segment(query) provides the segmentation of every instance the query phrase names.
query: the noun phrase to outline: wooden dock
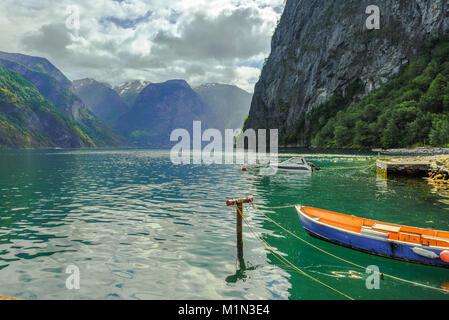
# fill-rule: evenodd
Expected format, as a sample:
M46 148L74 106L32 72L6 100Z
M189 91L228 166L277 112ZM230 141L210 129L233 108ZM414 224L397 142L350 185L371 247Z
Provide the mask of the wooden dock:
M376 166L376 170L379 175L386 177L390 176L411 177L427 177L431 167L431 163L428 159L406 158L397 158L399 159L381 160L377 160Z

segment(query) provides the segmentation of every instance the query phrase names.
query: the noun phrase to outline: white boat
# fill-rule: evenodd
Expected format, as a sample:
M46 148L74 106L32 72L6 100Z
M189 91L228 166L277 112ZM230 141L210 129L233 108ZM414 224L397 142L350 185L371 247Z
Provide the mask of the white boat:
M314 170L314 169L318 169L319 171L319 168L309 163L302 157L294 157L280 163L271 165L272 169L291 171L305 171L310 172Z

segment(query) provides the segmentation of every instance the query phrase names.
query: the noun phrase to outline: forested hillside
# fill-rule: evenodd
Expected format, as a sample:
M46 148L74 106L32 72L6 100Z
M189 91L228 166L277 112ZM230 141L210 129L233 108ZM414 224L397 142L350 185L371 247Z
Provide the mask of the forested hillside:
M378 146L386 148L399 147L406 147L417 145L448 146L449 140L449 41L433 41L427 44L424 56L403 67L400 73L392 78L378 90L373 92L355 105L349 107L348 103L354 97L337 95L308 114L298 122L298 131L308 120L310 129L306 131L308 140L315 146L332 146L373 147ZM353 86L352 94L356 95L361 88L360 83Z

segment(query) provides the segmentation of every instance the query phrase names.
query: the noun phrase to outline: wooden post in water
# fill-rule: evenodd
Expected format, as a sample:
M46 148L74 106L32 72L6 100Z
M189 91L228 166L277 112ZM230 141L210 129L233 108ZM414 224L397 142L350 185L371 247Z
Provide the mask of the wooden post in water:
M254 197L248 197L246 198L237 199L231 200L227 200L226 202L227 206L231 206L236 205L236 224L237 246L237 254L239 261L243 261L243 232L242 234L243 226L243 204L246 203L250 203L254 201Z
M237 203L236 206L237 206L236 211L236 226L237 246L237 253L238 259L242 259L243 257L243 235L242 231L243 227L242 223L243 207L243 203Z

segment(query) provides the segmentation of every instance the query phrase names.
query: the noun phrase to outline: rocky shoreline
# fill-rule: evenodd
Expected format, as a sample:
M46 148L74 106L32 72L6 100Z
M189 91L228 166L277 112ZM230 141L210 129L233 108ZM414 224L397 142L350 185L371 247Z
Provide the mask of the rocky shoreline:
M372 149L372 151L378 153L391 155L416 156L424 156L445 155L449 155L449 148L438 148L424 147L421 147L417 148L409 148L387 149Z

